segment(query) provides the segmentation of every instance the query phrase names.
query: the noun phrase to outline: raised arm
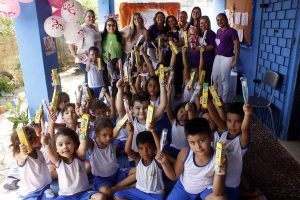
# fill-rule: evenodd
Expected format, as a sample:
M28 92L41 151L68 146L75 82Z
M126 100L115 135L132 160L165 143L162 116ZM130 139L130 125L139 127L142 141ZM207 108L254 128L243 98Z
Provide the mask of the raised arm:
M123 81L121 78L116 84L117 89L118 89L116 97L116 108L118 113L120 117L123 117L125 114L126 113L124 108L123 101L123 84L124 86Z
M241 130L242 128L242 132L240 140L241 146L243 148L247 147L250 142L250 124L252 116L252 108L250 104L244 104L243 108L245 115L243 120Z
M41 141L43 142L41 143L45 145L45 151L51 162L56 166L58 165L60 161L60 157L58 155L54 150L53 146L51 145L56 145L50 142L51 141L52 141L49 136L50 135L42 135Z
M187 55L187 49L188 48L184 47L182 49L182 57L184 69L183 72L183 80L185 84L190 78L190 73L187 60L186 55L187 57L186 53Z
M171 90L172 86L172 84L171 82L169 86L169 83L166 88L167 94L167 100L168 98L167 106L166 111L167 109L167 115L169 119L169 120L172 124L175 120L175 117L173 112L171 102L172 104L171 98L172 88Z
M154 118L156 119L160 118L163 114L167 104L167 97L166 93L164 80L160 80L160 102L159 106L155 109L154 114Z
M142 55L146 64L147 64L150 76L155 75L155 72L152 64L150 60L148 55L147 54L143 45L140 47L140 52Z
M219 115L219 114L216 109L213 103L209 100L208 105L208 111L212 119L216 124L218 128L218 130L224 131L227 127L226 126L226 122L222 120L222 119Z
M188 103L185 105L185 109L188 113L188 120L190 120L196 118L195 110L194 109L192 103Z
M134 152L131 147L132 145L132 143L134 131L133 125L130 123L128 121L126 127L128 132L128 136L125 146L125 150L126 154L134 160L138 160L140 158L138 153Z
M25 163L29 155L29 152L28 154L27 149L25 145L21 144L19 145L20 151L20 153L16 154L15 157L17 161L17 163L19 166L23 166Z
M160 149L160 139L157 134L155 130L155 122L152 122L149 127L149 131L151 132L154 139L157 151L157 153Z

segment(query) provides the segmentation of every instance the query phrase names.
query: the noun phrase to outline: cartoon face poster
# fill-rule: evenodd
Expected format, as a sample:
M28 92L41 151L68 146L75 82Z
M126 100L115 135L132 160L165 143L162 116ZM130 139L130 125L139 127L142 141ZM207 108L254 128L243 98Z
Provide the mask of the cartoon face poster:
M44 43L45 51L46 56L52 55L52 54L56 53L56 45L54 40L55 39L49 36L47 36L43 38Z

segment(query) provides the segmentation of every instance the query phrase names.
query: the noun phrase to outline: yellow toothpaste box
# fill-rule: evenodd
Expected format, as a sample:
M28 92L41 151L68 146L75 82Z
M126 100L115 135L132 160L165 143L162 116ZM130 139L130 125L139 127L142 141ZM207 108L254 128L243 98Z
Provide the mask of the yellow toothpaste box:
M32 150L32 148L26 135L24 130L22 129L24 128L21 128L17 130L17 134L21 144L23 144L27 149L27 150L29 154Z
M185 31L183 32L184 36L184 47L188 47L188 36L187 31Z
M214 86L210 86L209 89L212 96L215 104L220 107L221 105L222 107L222 104L216 90L215 90Z
M83 114L81 120L80 128L80 132L85 134L86 136L87 134L87 132L89 124L90 119L89 114Z
M35 118L34 116L34 121L36 124L40 123L41 116L40 113L41 108L42 110L42 105L40 106L39 107L36 111Z
M202 70L200 76L199 80L199 84L202 85L204 83L206 72L205 70Z
M146 129L148 130L151 123L152 123L154 111L154 106L150 105L148 105L147 115L146 122Z
M60 85L60 81L58 75L57 69L52 69L52 74L54 85Z
M208 83L203 83L203 88L202 103L202 107L203 109L207 109L208 99Z
M58 94L56 89L55 88L53 94L51 104L53 110L57 110L57 105L58 107L57 103L58 105Z
M117 130L120 131L120 130L124 125L128 119L128 115L127 114L125 115L124 116L120 121L119 120L116 126Z
M219 172L220 172L220 166L224 163L225 157L225 144L221 142L217 142L216 147L216 153L215 160L216 166L215 170Z
M178 54L178 50L176 44L171 40L169 40L169 44L172 51L173 52L176 54Z

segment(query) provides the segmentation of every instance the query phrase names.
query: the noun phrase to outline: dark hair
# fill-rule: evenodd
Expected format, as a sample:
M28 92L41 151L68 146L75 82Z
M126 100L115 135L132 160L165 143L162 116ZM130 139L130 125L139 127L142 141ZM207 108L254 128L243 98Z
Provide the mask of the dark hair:
M94 123L94 133L95 137L98 133L99 134L100 131L105 128L112 128L113 130L114 126L113 128L113 124L110 118L104 117L100 117L102 118L97 118Z
M131 106L133 106L136 101L143 103L141 102L145 101L149 103L150 103L150 94L147 92L139 92L134 95L133 96L131 102Z
M66 110L70 107L73 107L75 111L75 104L73 103L66 103L61 111L62 115L63 115L65 111L68 111Z
M70 102L70 98L68 94L65 92L60 92L58 95L58 101L57 99L58 105L64 100L64 103L69 103ZM59 110L60 110L59 106L58 109Z
M106 109L108 107L106 105L103 101L96 99L92 101L91 108L91 109L94 113L96 109L104 109L102 108Z
M224 17L227 23L228 26L229 21L228 23L228 19L225 13L220 13L216 16L218 17L222 17L220 16Z
M156 21L156 17L160 14L162 14L164 18L164 20L166 20L165 14L163 12L159 11L157 12L156 12L153 18L153 21L155 25L157 24ZM165 22L165 21L164 21L163 26Z
M11 139L11 143L10 147L12 147L13 155L14 156L19 153L20 153L20 149L19 145L21 144L18 136L16 131L15 131L11 134L10 141ZM32 145L34 141L35 136L36 138L36 133L34 129L33 128L29 126L24 126L23 129L30 145Z
M229 113L237 114L241 116L242 118L244 117L243 104L243 103L236 102L234 103L224 104L224 110L226 114Z
M190 120L185 124L184 128L186 136L190 135L205 134L209 136L211 135L211 130L209 124L207 120L203 118L195 118L191 120Z
M99 56L99 51L98 47L94 46L93 46L89 48L88 52L90 53L92 51L98 52L97 53Z
M190 21L188 23L186 27L187 32L191 25L193 26L195 26L193 17L192 16L193 11L196 9L200 10L200 16L198 20L197 27L196 26L198 33L200 29L200 24L199 20L202 15L202 12L200 7L194 7L192 10L190 18Z
M169 15L166 19L166 23L167 31L170 31L171 30L168 24L168 20L171 18L175 19L176 23L176 29L179 30L180 30L179 25L178 27L178 22L175 16L171 15Z
M103 46L103 44L104 40L108 33L106 27L107 27L107 23L110 22L114 22L116 26L116 29L114 34L117 36L117 40L122 46L123 40L122 34L121 34L118 29L118 25L116 20L112 18L108 18L105 23L104 28L104 29L101 35L102 37L102 42L101 46Z
M93 14L95 17L95 12L91 9L90 9L86 11L84 17L88 14L86 13L90 13L89 12Z
M159 78L156 76L154 75L152 76L147 80L145 86L147 92L149 82L152 81L156 81L158 84L159 87L158 90L159 88L157 96L161 95L160 94L160 93Z
M182 13L186 14L186 17L188 15L186 11L180 11L180 13Z
M210 20L208 16L201 16L200 18L200 22L202 19L206 20L206 21L208 25L208 30L211 30L211 24Z
M138 146L140 144L144 144L148 143L150 146L155 147L155 143L152 133L149 131L143 131L139 133L138 134L136 138L136 145Z
M77 150L78 146L79 148L80 143L79 138L76 132L73 130L69 128L65 127L66 128L62 128L58 129L58 130L54 137L54 145L56 150L56 141L59 136L64 136L68 137L73 140L73 141L75 145L75 149L73 150Z
M175 109L176 122L178 123L177 114L181 108L185 108L185 105L189 102L183 102L179 104L178 104ZM195 113L197 110L197 108L195 103L192 103L192 105Z

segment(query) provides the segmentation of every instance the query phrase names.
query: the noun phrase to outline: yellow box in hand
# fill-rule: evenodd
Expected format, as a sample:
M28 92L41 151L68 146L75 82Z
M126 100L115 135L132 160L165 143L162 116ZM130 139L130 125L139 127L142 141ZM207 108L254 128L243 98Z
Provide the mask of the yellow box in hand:
M178 54L178 50L176 44L171 40L169 40L169 44L172 51L173 52L176 54Z
M185 31L183 32L184 36L184 47L188 47L188 36L187 31Z
M161 64L159 66L159 78L160 80L164 80L164 71L165 73L164 69L164 65L162 64Z
M87 135L87 132L89 124L90 119L89 114L83 114L81 120L80 129L80 133L85 133L83 134Z
M17 134L21 144L23 144L27 149L27 150L29 154L32 150L32 148L27 137L27 135L26 135L24 130L22 129L24 128L21 128L17 130Z
M225 144L221 142L217 142L216 147L216 153L215 157L216 161L215 159L216 166L215 170L219 172L220 170L221 165L224 163L225 157Z
M41 116L40 113L41 108L42 110L42 105L40 106L39 107L36 111L35 118L34 116L34 121L36 124L40 123Z
M97 63L99 71L100 70L102 70L102 67L101 58L97 58Z
M58 76L57 69L52 69L52 74L54 85L60 85L60 81Z
M147 115L146 122L146 129L148 130L151 123L152 123L154 111L154 106L150 105L148 105Z
M57 103L58 105L58 94L56 89L55 88L53 94L51 104L53 110L57 110L57 105L58 107Z
M220 107L221 105L222 107L222 104L216 90L215 90L214 86L210 86L209 89L212 96L215 104Z
M135 51L136 65L139 66L140 62L140 55L138 51Z
M194 81L196 72L194 71L193 71L190 78L189 83L188 81L187 86L188 90L191 90L193 86Z
M208 99L208 83L203 83L203 88L202 103L202 107L203 109L207 109Z

